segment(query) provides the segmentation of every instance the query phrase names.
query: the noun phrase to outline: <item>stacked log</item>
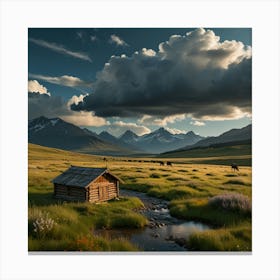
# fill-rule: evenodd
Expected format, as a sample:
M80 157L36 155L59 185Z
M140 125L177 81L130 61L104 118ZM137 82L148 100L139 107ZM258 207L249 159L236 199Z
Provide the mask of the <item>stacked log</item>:
M83 188L78 187L66 186L58 184L55 184L55 197L58 198L73 201L84 201L86 200L85 195L85 189Z

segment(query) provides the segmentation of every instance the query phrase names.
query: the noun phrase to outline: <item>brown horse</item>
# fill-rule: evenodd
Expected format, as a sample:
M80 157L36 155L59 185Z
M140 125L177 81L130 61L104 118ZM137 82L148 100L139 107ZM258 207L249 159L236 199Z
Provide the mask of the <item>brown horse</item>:
M233 171L236 171L234 170L239 171L239 169L237 165L238 164L233 163L232 165L231 163L231 167Z

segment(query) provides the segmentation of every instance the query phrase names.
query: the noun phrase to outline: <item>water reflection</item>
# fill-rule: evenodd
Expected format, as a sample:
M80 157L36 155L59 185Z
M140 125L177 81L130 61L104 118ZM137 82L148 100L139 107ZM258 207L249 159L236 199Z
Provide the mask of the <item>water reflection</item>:
M187 238L193 233L203 231L209 229L209 226L206 225L201 223L190 221L191 222L187 222L177 225L173 225L167 226L165 229L165 233L163 234L179 238Z
M170 239L182 238L187 239L192 233L209 229L209 226L202 224L202 223L190 221L179 224L173 225L166 225L159 228L152 228L146 227L145 229L137 230L100 230L95 232L95 234L101 235L107 238L125 238L129 240L140 248L140 250L147 251L183 251L187 250L184 247L180 246Z

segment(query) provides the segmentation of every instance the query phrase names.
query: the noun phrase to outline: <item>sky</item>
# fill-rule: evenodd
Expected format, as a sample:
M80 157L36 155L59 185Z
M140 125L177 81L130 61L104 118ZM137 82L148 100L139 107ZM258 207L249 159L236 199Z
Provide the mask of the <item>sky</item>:
M250 28L205 28L30 28L28 34L28 118L32 119L43 115L50 118L59 117L66 121L99 133L105 130L117 137L129 129L141 136L162 127L173 133L184 133L192 131L203 136L216 136L230 129L243 127L251 123L252 97L251 83L252 37Z

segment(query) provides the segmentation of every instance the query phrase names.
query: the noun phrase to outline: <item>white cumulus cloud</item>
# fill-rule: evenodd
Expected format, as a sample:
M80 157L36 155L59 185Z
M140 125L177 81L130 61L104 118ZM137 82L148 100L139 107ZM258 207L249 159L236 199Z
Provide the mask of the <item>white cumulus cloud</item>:
M67 106L70 110L71 105L73 104L77 104L81 101L82 101L84 97L88 95L89 94L80 94L79 96L75 95L70 98L67 102Z
M36 80L29 80L28 83L28 92L33 93L35 93L46 94L50 96L50 94L47 89L47 88L42 85Z
M106 125L107 125L111 124L105 119L101 117L94 116L91 112L86 112L83 111L79 112L75 112L68 115L60 115L60 119L61 118L66 121L78 126L91 126L98 127Z
M178 115L173 115L165 117L159 118L148 115L145 115L137 121L139 122L137 123L149 125L166 126L171 123L174 123L178 121L182 121L182 120L186 119L186 114L176 114Z
M201 121L195 120L193 121L192 121L189 123L195 126L205 126L205 123Z
M118 121L113 123L112 123L108 129L108 132L114 135L119 136L125 132L125 131L130 130L134 132L135 134L139 135L143 135L151 132L151 130L147 127L133 123L127 123L122 121Z

